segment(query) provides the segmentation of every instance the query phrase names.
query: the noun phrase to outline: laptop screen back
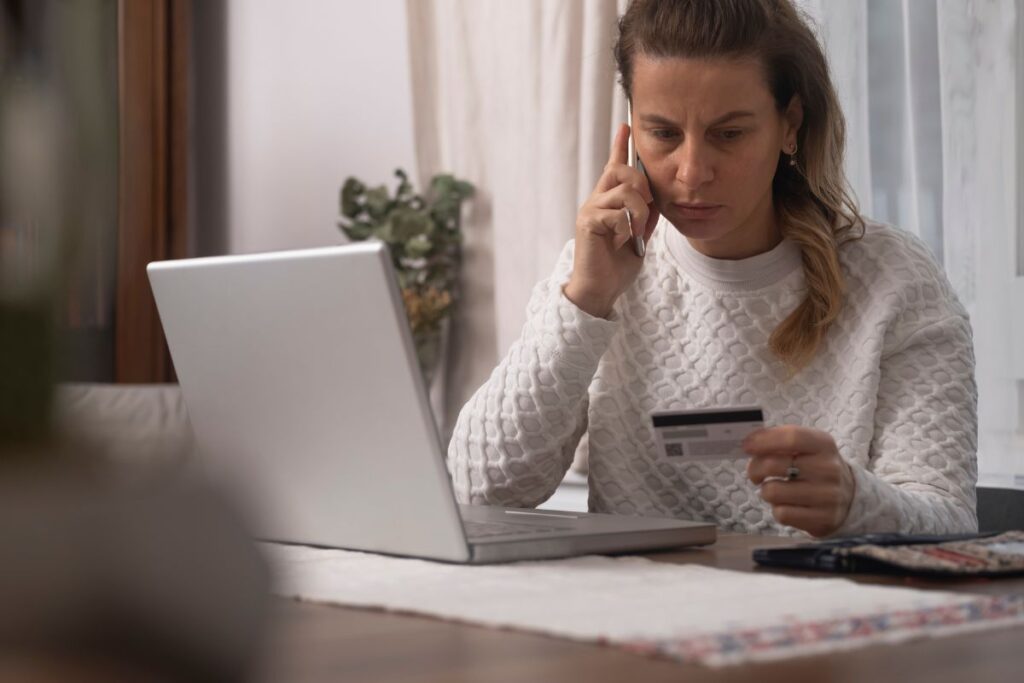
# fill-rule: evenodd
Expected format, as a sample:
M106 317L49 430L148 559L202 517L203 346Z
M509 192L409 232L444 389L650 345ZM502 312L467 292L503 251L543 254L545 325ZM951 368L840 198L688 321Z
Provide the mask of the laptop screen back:
M261 538L454 560L466 560L468 551L387 250L381 243L362 244L267 254L180 260L149 264L149 276L204 464L239 488L257 510Z

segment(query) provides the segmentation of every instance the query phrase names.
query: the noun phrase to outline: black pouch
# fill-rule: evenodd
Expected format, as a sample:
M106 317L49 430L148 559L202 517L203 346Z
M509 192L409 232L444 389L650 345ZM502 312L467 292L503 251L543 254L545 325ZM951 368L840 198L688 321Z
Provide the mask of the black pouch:
M909 575L960 576L1004 576L1024 574L1024 530L999 533L943 535L871 534L837 539L782 548L760 548L753 551L754 562L765 566L844 573L858 572Z

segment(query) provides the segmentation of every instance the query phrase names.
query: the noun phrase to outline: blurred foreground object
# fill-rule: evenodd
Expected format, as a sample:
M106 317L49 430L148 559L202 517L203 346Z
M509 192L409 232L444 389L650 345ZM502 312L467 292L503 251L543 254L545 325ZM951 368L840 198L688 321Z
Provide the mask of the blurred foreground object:
M104 412L88 410L90 391L66 388L63 401L78 420L73 431L54 421L55 323L77 264L76 254L95 226L93 163L118 151L116 145L89 116L92 78L89 56L104 40L96 14L119 10L115 0L66 3L32 0L0 0L0 559L0 679L81 680L240 681L253 677L268 620L270 571L231 504L203 482L183 480L179 467L146 467L146 461L181 462L192 445L184 438L173 442L125 441L126 424L105 424ZM124 450L136 450L137 462L110 452L115 434Z
M29 10L20 3L4 1L0 27L0 203L0 385L0 445L39 443L47 437L53 369L52 329L53 305L61 277L57 271L62 235L60 152L65 142L56 98L47 85L15 57L29 40L26 27Z
M263 644L269 605L269 576L264 561L229 507L203 487L169 486L145 490L130 489L71 467L18 469L8 465L0 474L0 610L0 640L6 653L30 654L41 659L103 661L170 681L243 681L254 675L256 649Z
M101 452L104 460L133 475L132 479L150 479L170 474L189 464L193 457L194 437L180 387L176 384L63 383L58 386L54 398L53 426L66 438L77 444L92 443Z

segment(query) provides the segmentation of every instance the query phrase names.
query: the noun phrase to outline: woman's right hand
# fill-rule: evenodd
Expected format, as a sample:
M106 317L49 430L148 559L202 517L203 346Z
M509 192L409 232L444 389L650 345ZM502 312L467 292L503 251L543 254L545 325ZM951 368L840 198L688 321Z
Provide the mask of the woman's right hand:
M616 135L609 160L591 195L579 210L576 223L573 271L564 289L565 296L582 310L593 316L607 318L616 300L632 283L639 273L644 258L636 256L632 243L633 233L643 237L645 244L650 239L659 216L653 205L653 198L647 179L641 171L627 165L629 126L622 123ZM624 208L629 210L633 229L631 234Z

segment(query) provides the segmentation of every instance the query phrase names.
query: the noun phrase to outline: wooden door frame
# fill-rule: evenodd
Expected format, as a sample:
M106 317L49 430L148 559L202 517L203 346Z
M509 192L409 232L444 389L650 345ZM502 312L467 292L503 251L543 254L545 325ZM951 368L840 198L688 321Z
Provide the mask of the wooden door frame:
M170 359L145 270L150 261L184 257L189 254L188 234L189 32L190 17L189 0L118 0L118 98L119 120L118 242L114 343L114 377L116 382L165 382L174 380Z

